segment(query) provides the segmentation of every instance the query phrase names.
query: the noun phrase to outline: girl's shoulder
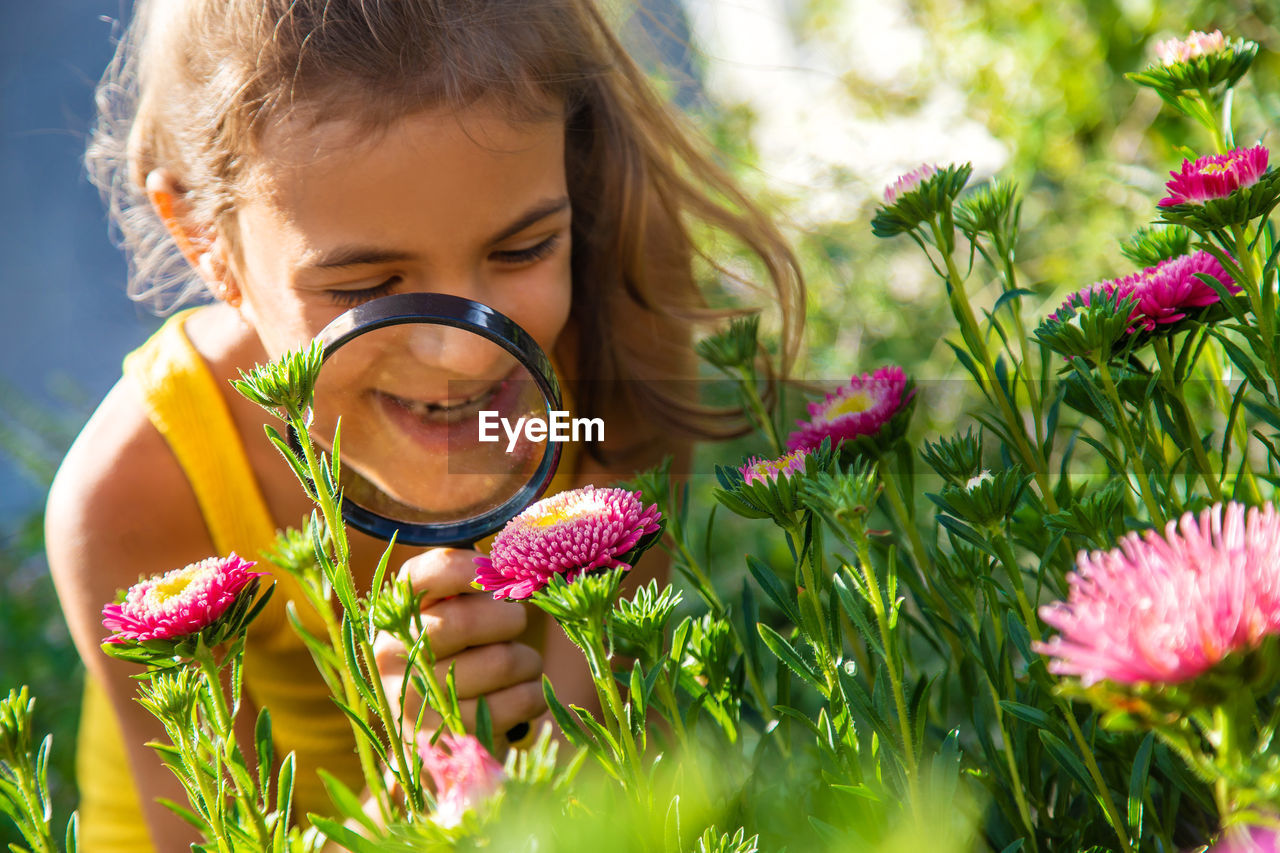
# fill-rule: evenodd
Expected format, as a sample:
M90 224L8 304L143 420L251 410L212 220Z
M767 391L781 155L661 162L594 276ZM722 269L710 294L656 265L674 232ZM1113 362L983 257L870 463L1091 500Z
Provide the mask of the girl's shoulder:
M212 553L212 545L194 489L171 447L154 423L144 392L130 376L122 377L104 398L67 453L51 487L46 513L47 546L55 579L62 573L74 577L91 571L95 581L129 585L140 575L175 568ZM202 335L215 342L211 367L216 375L230 368L218 364L217 336ZM203 309L195 313L187 325L208 326Z
M160 432L152 423L137 387L122 378L102 401L65 456L51 487L46 512L46 539L51 568L57 581L61 573L83 582L129 585L141 575L176 567L172 561L189 552L195 557L208 555L208 537L192 487Z

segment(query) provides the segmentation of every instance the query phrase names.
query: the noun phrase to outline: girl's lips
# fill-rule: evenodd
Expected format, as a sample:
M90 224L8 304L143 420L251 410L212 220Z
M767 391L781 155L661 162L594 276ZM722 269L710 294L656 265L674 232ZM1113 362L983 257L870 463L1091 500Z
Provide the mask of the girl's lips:
M382 401L400 407L410 414L427 422L443 424L453 423L476 414L492 401L501 387L502 383L487 387L469 397L429 401L406 398L384 391L375 390L371 393Z

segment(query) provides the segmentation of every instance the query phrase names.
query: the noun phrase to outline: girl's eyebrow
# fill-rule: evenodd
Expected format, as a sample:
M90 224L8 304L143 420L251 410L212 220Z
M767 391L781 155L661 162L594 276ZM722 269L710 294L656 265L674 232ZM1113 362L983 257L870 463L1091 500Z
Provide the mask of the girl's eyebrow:
M414 254L407 252L369 246L343 245L326 252L313 260L304 261L303 266L309 268L329 269L413 260ZM571 200L566 196L537 203L491 237L489 243L496 243L515 235L539 221L568 208Z

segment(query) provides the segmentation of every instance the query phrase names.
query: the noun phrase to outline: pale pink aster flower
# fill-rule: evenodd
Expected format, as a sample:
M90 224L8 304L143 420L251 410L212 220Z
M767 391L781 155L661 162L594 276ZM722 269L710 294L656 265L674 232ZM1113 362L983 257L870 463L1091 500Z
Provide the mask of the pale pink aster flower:
M461 823L465 813L473 809L498 790L505 777L503 768L476 738L468 734L456 735L450 732L443 733L435 744L431 744L431 733L419 732L417 736L418 753L433 782L436 804L432 819L443 828L452 828Z
M884 200L886 204L891 205L895 203L900 196L915 189L925 180L938 172L937 166L924 164L910 171L896 179L884 192Z
M1190 512L1167 525L1163 537L1154 531L1127 534L1112 551L1081 552L1071 576L1068 600L1040 608L1041 619L1060 632L1047 642L1036 644L1036 651L1052 658L1048 669L1059 675L1078 676L1086 687L1105 679L1122 684L1183 682L1203 674L1229 654L1254 649L1267 636L1280 633L1280 516L1271 504L1260 510L1233 503L1209 508L1197 517Z
M776 482L779 477L789 477L794 474L804 472L809 451L805 449L800 449L785 454L775 459L750 458L747 463L739 469L747 485L757 482Z
M1220 281L1229 292L1238 293L1242 288L1234 282L1216 258L1208 252L1200 251L1166 260L1157 265L1120 278L1096 283L1068 297L1063 307L1048 316L1050 320L1058 320L1064 309L1088 306L1095 294L1117 294L1117 302L1135 296L1131 317L1134 324L1130 332L1140 326L1147 331L1153 331L1158 325L1172 323L1185 318L1190 310L1205 307L1219 301L1218 293L1200 278L1198 274L1207 274Z
M1246 827L1237 826L1228 829L1218 843L1211 848L1210 853L1280 853L1280 832L1273 828L1256 826Z
M212 557L140 582L129 589L123 602L105 605L102 612L104 627L115 633L105 641L112 643L179 638L197 633L212 625L233 605L254 579L268 573L248 571L256 564L232 553L224 558Z
M874 435L914 397L914 391L906 392L907 379L903 370L895 365L878 369L873 373L851 377L848 384L827 395L824 400L808 404L809 421L797 421L798 428L788 436L787 446L789 451L818 448L824 438L830 438L834 450L843 440Z
M1156 44L1156 54L1162 65L1169 66L1195 58L1220 52L1226 49L1228 43L1219 29L1209 33L1193 31L1184 39L1172 39Z
M658 530L660 514L656 507L645 507L639 499L640 493L617 488L597 489L588 486L557 494L536 503L511 520L495 538L489 555L475 558L477 569L476 584L497 599L526 599L545 586L554 574L563 574L569 582L583 573L597 569L630 568L621 558L634 548L643 537Z
M1193 161L1184 160L1180 172L1169 172L1172 179L1165 184L1170 195L1160 200L1157 205L1165 207L1181 204L1201 204L1209 200L1225 198L1235 191L1256 184L1267 170L1269 152L1264 146L1259 145L1252 148L1236 149L1221 155L1208 155Z

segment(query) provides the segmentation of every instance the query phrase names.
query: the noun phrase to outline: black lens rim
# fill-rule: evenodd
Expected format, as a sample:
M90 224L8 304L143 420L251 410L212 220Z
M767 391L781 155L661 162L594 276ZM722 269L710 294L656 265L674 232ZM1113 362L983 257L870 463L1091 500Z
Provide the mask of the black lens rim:
M407 293L382 297L357 305L329 323L317 336L323 347L322 364L344 346L365 333L392 326L413 323L428 323L462 329L479 335L496 344L519 361L536 382L551 411L562 408L561 388L548 356L529 333L511 319L484 304L458 296L436 293ZM468 546L495 532L542 495L555 475L562 449L559 442L547 441L542 460L530 480L508 500L491 510L459 522L441 523L408 522L383 516L345 498L342 503L342 516L351 527L389 542L394 534L397 542L417 546ZM291 432L290 439L296 448L298 437Z

